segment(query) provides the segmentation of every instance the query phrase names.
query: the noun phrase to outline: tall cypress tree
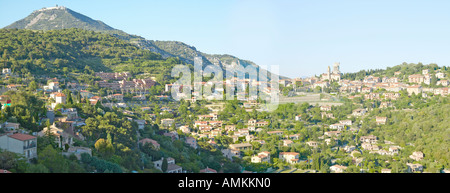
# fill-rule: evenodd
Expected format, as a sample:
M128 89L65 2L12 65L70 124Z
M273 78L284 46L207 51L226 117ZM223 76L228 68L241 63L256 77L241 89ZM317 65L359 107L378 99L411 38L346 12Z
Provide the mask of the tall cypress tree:
M164 173L167 171L168 167L168 162L166 158L164 157L162 162L161 169Z

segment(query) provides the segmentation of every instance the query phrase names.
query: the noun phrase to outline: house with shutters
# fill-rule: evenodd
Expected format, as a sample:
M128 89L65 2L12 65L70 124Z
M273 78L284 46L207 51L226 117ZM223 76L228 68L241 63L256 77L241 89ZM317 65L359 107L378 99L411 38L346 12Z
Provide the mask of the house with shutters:
M378 125L383 124L383 125L386 124L387 120L387 117L380 117L376 116L376 122Z
M280 152L279 155L279 159L286 162L290 164L294 164L298 163L299 159L299 153L295 152Z
M376 144L378 141L377 142L377 137L373 135L368 135L370 136L361 136L360 141L364 143L364 142L372 144Z
M143 146L148 143L151 143L156 150L159 150L160 148L160 144L156 141L152 139L148 138L143 138L145 139L141 139L139 142L139 144L141 144Z
M341 123L335 123L337 124L333 124L329 126L331 128L329 129L333 129L336 130L341 131L346 129L346 125Z
M310 141L306 142L307 145L311 147L316 148L318 147L319 143L315 141Z
M46 135L47 133L51 133L51 134L54 138L55 143L58 144L59 149L60 148L65 148L66 145L70 146L69 147L73 145L74 141L74 136L76 139L75 133L74 133L72 128L68 126L66 126L60 127L62 126L60 122L59 122L58 126L55 122L53 125L50 125L50 128L45 127L42 131L38 132L38 136L42 137Z
M264 152L261 152L254 156L252 156L251 161L253 163L260 163L265 162L270 163L270 152L266 151L262 151Z
M19 133L12 134L10 133L6 133L8 134L1 135L0 138L0 149L4 149L5 150L23 155L27 160L29 160L33 158L37 158L37 137L31 135Z
M166 118L167 119L162 119L161 121L161 125L164 127L168 127L172 126L172 124L176 121L174 119Z
M362 109L361 108L353 110L352 115L355 116L363 116L366 112L367 114L367 110L366 109Z
M408 163L406 164L407 166L407 170L409 173L422 172L423 170L423 165L419 164Z
M334 165L330 167L330 171L334 173L343 173L347 168L346 166L338 165Z
M342 120L340 121L338 122L347 126L352 126L352 121L350 120Z
M175 164L175 159L170 157L168 157L167 159L166 157L167 163L167 170L164 172L169 173L182 173L183 171L181 166ZM155 167L156 168L162 171L162 165L164 158L161 158L161 160L158 160L153 162Z
M408 86L407 89L408 95L412 95L413 93L416 94L416 95L421 93L422 91L422 87L419 85L411 85L413 86Z
M424 155L422 152L418 151L414 152L413 151L412 155L409 156L410 158L416 161L419 161L423 159Z
M252 145L249 143L241 143L239 144L231 144L230 143L229 148L233 150L237 150L241 151L250 150L252 149Z

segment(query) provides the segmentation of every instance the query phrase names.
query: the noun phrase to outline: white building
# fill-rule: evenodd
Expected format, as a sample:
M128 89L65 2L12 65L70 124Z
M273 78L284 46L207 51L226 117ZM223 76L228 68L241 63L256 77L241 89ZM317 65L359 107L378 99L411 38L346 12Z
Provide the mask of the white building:
M66 95L62 93L57 93L55 96L56 105L57 104L61 103L64 104L66 103Z
M285 161L290 164L294 164L298 163L299 159L299 153L293 152L282 152L280 153L279 154L279 159L283 161Z
M166 173L182 173L182 167L175 164L175 159L170 157L166 159L168 164ZM155 161L153 162L155 167L156 168L162 171L162 165L164 158L161 158L161 160Z
M37 139L35 136L27 135L28 134L15 133L17 134L5 135L0 136L0 148L5 150L23 155L28 159L37 158Z
M45 91L46 90L57 91L59 90L59 82L49 82L48 85L43 87Z
M2 74L11 74L11 69L9 68L3 68L2 70Z
M138 125L138 129L144 129L146 122L145 120L135 119L134 122L136 122Z
M164 127L169 127L173 125L171 124L173 124L175 120L174 119L170 119L169 118L165 119L162 119L161 121L161 125Z
M265 162L270 163L270 152L264 151L265 152L261 152L251 158L251 162L254 163L258 163Z
M422 152L418 151L417 152L413 152L412 155L409 156L410 158L416 161L419 161L423 159L424 155Z
M42 131L38 132L38 134L37 135L41 137L46 135L47 132L51 133L53 135L56 145L57 143L59 148L64 148L67 143L70 146L72 146L74 142L73 138L75 137L73 135L62 128L58 128L54 122L53 125L50 125L50 128L45 127Z
M348 168L345 166L338 165L334 165L330 167L330 171L336 173L342 173Z
M407 167L408 167L407 171L410 173L418 172L422 172L423 170L423 165L419 164L417 164L407 163Z

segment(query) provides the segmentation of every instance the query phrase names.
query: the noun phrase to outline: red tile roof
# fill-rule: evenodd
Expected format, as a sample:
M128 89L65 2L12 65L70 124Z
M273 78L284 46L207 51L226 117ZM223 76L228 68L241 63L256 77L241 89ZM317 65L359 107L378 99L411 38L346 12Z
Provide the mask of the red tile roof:
M158 142L152 139L146 138L143 139L138 142L141 143L144 145L147 143L152 143L155 147L159 147L160 145Z
M37 137L25 134L17 133L15 134L9 135L9 137L22 141L28 140L36 138Z
M0 169L0 173L12 173L10 171L2 169Z
M168 171L172 171L182 169L182 167L175 164L168 164L167 172Z
M200 170L200 173L217 173L217 171L213 169L207 167L207 168Z
M293 156L298 155L299 155L299 153L293 152L280 152L280 155L295 155Z
M56 93L56 97L65 97L66 95L62 93L58 93L57 95Z

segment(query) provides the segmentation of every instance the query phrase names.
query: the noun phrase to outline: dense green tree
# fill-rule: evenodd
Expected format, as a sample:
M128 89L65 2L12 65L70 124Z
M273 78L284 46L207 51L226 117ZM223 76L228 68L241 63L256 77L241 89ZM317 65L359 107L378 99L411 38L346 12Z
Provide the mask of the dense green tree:
M109 140L107 140L100 138L102 139L97 140L95 144L95 148L101 157L109 157L113 155L115 151L115 150L113 146Z
M163 172L166 172L168 168L168 162L166 158L164 157L162 162L161 169Z
M21 155L11 152L3 150L0 149L0 168L8 170L15 173L22 172L24 172L25 171L28 164L25 161Z
M48 168L42 164L32 164L27 168L26 173L48 173L50 172Z
M59 152L50 145L47 145L42 152L38 152L38 163L41 164L47 168L48 168L51 173L65 173L69 172L69 164L67 160L62 156L60 152Z
M226 173L240 173L241 171L241 166L239 164L235 163L228 163L228 162L224 164L223 168L223 172Z

